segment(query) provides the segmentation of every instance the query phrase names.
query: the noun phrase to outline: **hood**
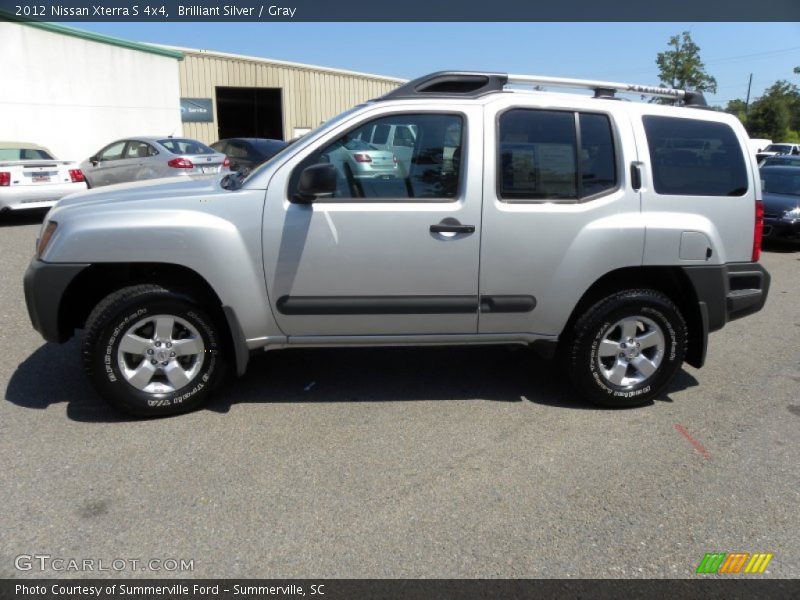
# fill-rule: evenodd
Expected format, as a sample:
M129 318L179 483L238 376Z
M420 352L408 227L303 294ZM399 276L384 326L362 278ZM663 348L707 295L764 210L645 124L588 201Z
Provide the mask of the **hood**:
M800 206L800 196L787 194L765 193L763 195L764 209L766 214L781 214L786 211Z
M119 184L95 188L66 196L57 203L58 208L76 205L90 205L136 201L187 197L206 194L225 193L219 182L227 173L212 177L202 176L176 179L172 178L157 179Z

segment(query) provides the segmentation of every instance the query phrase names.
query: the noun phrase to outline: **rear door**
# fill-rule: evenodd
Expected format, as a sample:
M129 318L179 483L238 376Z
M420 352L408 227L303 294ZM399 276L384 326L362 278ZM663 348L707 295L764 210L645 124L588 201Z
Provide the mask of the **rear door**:
M528 333L558 335L576 303L593 282L615 268L640 265L645 232L640 222L640 197L630 184L626 162L637 159L636 147L629 119L619 103L598 101L589 104L577 97L574 106L535 105L520 94L510 94L486 109L487 157L485 163L483 218L480 278L481 306L479 332L484 333Z
M475 334L477 330L477 291L480 227L482 147L481 106L467 105L435 110L376 109L327 133L323 139L298 152L277 171L269 184L263 226L265 273L273 312L282 331L291 336L334 336L450 334ZM343 166L337 166L338 188L331 198L322 198L310 205L292 202L302 169L324 161L342 148L355 132L371 126L416 123L419 132L410 171L399 177L349 177ZM442 157L448 153L460 159L447 165Z

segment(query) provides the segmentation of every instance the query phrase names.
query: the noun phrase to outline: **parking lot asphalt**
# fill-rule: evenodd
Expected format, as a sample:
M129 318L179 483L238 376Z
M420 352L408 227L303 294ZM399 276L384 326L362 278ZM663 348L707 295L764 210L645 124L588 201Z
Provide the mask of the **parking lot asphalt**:
M231 381L205 410L174 418L139 421L118 416L97 397L81 370L76 339L64 345L45 344L29 324L21 282L41 221L41 216L4 218L0 226L0 451L0 577L82 576L303 577L691 577L706 552L769 552L775 555L763 577L800 577L800 251L781 247L765 253L761 261L772 274L772 289L765 310L712 334L707 365L699 370L686 366L666 395L647 407L618 411L597 409L574 400L555 369L526 350L506 347L285 351L253 356L247 375ZM15 556L35 554L97 560L193 559L193 571L63 572L15 569Z

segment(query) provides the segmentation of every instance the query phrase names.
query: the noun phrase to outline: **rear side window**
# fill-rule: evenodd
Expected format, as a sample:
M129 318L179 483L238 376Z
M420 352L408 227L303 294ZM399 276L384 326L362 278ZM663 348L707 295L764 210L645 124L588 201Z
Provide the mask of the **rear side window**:
M728 125L722 123L680 118L653 116L643 116L643 122L648 141L655 191L659 194L670 195L725 196L741 196L747 192L748 184L744 157L736 135Z
M523 109L514 109L501 114L499 126L499 197L506 200L576 200L596 195L615 188L617 184L616 163L612 130L609 118L602 114Z

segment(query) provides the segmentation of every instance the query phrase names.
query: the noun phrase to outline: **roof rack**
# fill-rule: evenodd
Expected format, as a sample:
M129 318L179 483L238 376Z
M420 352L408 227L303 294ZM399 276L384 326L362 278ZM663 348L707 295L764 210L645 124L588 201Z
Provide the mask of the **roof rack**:
M528 75L515 75L491 72L451 71L440 71L413 80L381 97L382 100L426 96L456 98L475 98L491 93L503 91L506 85L539 85L594 90L596 98L614 98L616 92L625 92L682 101L686 106L703 107L708 106L702 93L663 87L603 81Z

